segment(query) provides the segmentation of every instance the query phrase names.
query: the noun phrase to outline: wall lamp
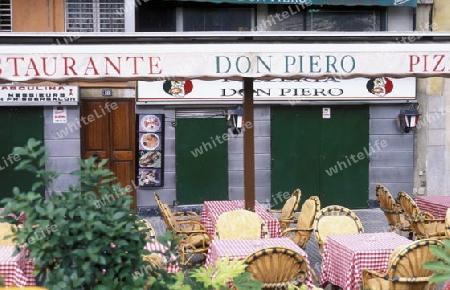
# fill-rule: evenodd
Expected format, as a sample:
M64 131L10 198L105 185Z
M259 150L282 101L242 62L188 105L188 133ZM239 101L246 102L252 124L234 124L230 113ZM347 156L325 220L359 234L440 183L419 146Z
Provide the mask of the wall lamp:
M407 133L409 132L417 126L420 114L418 110L412 106L408 109L405 109L400 111L400 115L399 116L400 120L400 124L406 134Z
M233 134L237 134L236 135L241 133L243 125L243 110L241 106L240 106L235 109L235 110L228 113L227 122L228 120L228 127L232 128L232 130Z

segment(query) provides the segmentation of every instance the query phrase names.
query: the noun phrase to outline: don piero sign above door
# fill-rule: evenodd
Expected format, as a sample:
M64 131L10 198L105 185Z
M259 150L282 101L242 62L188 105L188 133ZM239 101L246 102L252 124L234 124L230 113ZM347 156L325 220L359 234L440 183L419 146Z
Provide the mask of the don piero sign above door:
M394 100L410 100L416 98L416 78L410 78L395 79L387 77L371 78L339 79L331 77L320 79L312 79L306 78L290 80L282 79L275 79L268 81L254 81L254 99L255 103L269 102L273 103L284 102L294 103L306 100L339 100L343 101L362 100L371 101ZM223 79L215 81L188 80L182 81L156 81L152 82L142 81L138 82L137 103L170 103L203 102L233 102L242 101L244 93L241 82Z

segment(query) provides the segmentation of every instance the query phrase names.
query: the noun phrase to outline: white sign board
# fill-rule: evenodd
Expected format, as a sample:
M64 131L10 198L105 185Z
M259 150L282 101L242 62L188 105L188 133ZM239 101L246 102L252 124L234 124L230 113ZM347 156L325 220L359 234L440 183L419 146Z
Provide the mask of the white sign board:
M268 81L254 80L254 102L288 102L292 104L307 100L339 100L343 101L362 100L372 101L389 100L408 100L416 98L416 78L397 79L385 77L379 78L366 78L344 79L331 78L317 79L309 79L305 78L293 80L275 79ZM242 101L244 93L242 86L242 82L225 80L211 81L188 80L184 81L160 81L148 82L142 81L138 82L137 103L170 103Z
M0 106L11 106L34 105L42 106L49 105L77 105L79 100L79 87L75 86L64 86L60 85L50 86L36 86L14 85L0 85Z
M417 43L413 40L420 38L420 34L407 43L391 42L369 43L325 43L321 44L289 43L209 43L145 44L83 45L2 45L0 56L0 81L20 82L45 80L58 82L79 81L126 81L135 80L150 81L172 79L197 79L208 80L227 79L240 80L244 78L267 79L282 78L287 79L336 77L338 78L373 77L450 77L450 44L442 42L438 43Z

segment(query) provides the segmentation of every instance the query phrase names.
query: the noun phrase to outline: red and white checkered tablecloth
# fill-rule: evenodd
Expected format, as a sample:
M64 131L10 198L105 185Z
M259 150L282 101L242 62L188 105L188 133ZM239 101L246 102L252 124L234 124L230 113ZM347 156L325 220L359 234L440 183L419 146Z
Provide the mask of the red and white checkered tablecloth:
M344 290L360 290L362 285L362 269L370 269L381 272L385 271L387 268L388 261L393 251L400 246L410 244L412 241L404 237L392 232L383 232L381 233L369 233L346 235L327 236L324 248L321 273L320 278L320 284L324 286L329 283L340 287Z
M207 231L214 237L216 224L218 218L221 214L226 212L245 208L245 200L224 200L222 201L204 201L201 216L201 221L205 226ZM262 219L266 225L268 229L270 237L282 237L281 228L278 220L275 216L270 213L259 203L255 200L255 211Z
M228 240L214 240L211 242L205 264L206 267L215 265L216 259L224 258L228 256L230 260L237 259L243 260L249 255L259 249L272 246L282 246L293 250L303 256L307 263L308 271L308 277L305 283L310 289L314 284L312 277L311 269L307 254L307 253L290 239L281 237L282 238L254 239L242 239L236 240L232 239Z
M10 215L12 216L21 223L23 224L25 220L25 212L21 212L19 216L16 216L12 214ZM0 216L4 210L4 208L0 208Z
M429 212L435 216L435 218L445 218L446 212L447 210L450 206L450 196L420 196L415 199L416 203L420 209L420 210Z
M21 252L14 256L13 255L14 249L15 251L15 246L0 246L0 275L3 276L5 286L35 286L35 278L33 275L33 271L34 267L30 259L26 257L25 251Z
M162 253L166 252L168 249L167 247L158 242L152 242L146 244L145 249L146 249L151 252L157 252L161 253L159 254L161 258L165 259L165 257ZM166 271L169 273L175 273L179 271L180 269L180 267L178 263L169 263L171 264L166 264ZM176 259L176 258L173 254L173 261L177 260Z

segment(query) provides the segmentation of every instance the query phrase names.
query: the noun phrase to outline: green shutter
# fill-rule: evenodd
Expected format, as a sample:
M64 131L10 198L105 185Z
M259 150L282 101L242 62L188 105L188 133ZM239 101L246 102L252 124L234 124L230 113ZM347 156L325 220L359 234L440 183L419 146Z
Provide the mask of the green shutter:
M182 118L177 119L175 144L176 160L176 167L177 201L181 204L200 204L207 200L224 200L228 198L228 142L223 136L227 136L227 126L226 121L222 118Z
M2 186L0 193L0 198L8 197L12 196L12 191L13 187L19 187L22 192L30 190L32 185L36 180L35 176L28 172L24 171L15 171L14 167L20 160L11 164L10 160L15 160L11 157L8 161L8 155L11 154L13 147L22 146L26 145L29 138L34 138L43 142L43 132L44 124L43 111L42 107L24 107L0 107L0 118L2 126L2 130L0 130L0 140L2 140L0 147L0 182Z
M284 202L279 193L291 192L296 188L302 189L302 201L312 195L319 195L323 206L337 204L352 208L362 208L367 206L368 192L368 167L369 159L365 152L369 149L368 144L369 123L367 106L328 106L331 110L331 118L322 118L322 106L308 106L306 107L273 107L271 124L272 184L272 204L280 208Z

